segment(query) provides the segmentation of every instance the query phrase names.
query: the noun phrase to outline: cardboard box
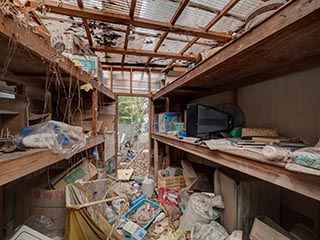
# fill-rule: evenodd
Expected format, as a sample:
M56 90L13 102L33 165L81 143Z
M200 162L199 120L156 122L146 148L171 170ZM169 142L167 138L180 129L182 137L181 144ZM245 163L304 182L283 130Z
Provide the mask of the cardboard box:
M253 226L250 235L249 239L252 240L293 240L294 238L285 230L275 223L270 219L267 217L259 217L255 218Z
M173 112L166 112L164 113L160 113L159 116L158 120L159 122L159 132L164 132L173 131L174 127L173 126L174 123L182 121L181 120L181 113Z
M129 220L124 226L123 228L124 232L130 236L131 236L131 239L136 240L142 240L147 239L147 231L135 223Z
M52 239L40 233L29 227L25 225L23 225L19 227L15 233L9 240L52 240Z
M78 180L87 181L92 179L96 177L98 173L97 169L96 168L93 164L86 160L79 165L79 166L74 169L59 181L54 185L54 188L57 189L62 189L64 190L67 184L76 182Z

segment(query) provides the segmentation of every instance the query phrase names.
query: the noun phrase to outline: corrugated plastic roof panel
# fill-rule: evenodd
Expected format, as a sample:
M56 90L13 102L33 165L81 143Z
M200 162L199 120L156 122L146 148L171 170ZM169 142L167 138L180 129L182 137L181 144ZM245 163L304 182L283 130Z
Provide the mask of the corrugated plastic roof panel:
M262 0L241 0L228 12L230 13L242 16L244 18L246 18L250 12L257 8L258 7L265 2L261 1Z
M135 16L147 19L163 22L170 22L175 13L178 8L179 4L171 1L165 0L149 1L151 0L138 0L137 3L135 11Z
M204 10L187 6L189 7L186 7L182 14L180 16L176 24L185 26L199 28L203 28L212 20L215 15L215 14Z

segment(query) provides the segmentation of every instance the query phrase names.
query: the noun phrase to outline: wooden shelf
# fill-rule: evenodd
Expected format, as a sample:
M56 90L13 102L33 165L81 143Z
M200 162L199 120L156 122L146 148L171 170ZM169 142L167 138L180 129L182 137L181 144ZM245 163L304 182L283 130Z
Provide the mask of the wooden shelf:
M115 95L99 81L89 74L80 68L75 66L73 62L59 53L44 39L27 28L20 25L12 19L8 17L0 16L0 46L1 51L0 62L2 69L8 57L10 57L10 50L14 52L13 57L9 64L8 69L5 69L7 72L5 79L24 84L44 89L47 76L47 71L50 65L52 70L58 71L66 85L70 85L70 76L72 76L72 84L75 84L79 78L80 84L91 83L93 87L114 101ZM14 44L17 42L18 48L14 51ZM11 49L9 49L9 43L11 40Z
M311 1L298 0L289 2L261 24L247 31L239 38L231 42L197 66L154 94L153 101L162 97L187 96L189 99L196 98L236 88L282 76L299 71L305 70L320 66L320 20L319 15L320 1Z
M285 188L296 192L317 200L320 201L320 177L286 170L283 163L278 163L268 160L257 154L242 150L237 151L229 150L225 152L217 151L212 151L205 147L181 141L175 137L164 134L157 133L153 133L152 138L156 141L164 143L170 146L198 156L218 164L244 173ZM157 168L156 163L154 168ZM154 149L156 153L158 150Z
M0 170L1 168L0 177L0 186L15 180L19 178L51 165L60 161L64 159L64 158L48 149L30 149L23 152L15 152L10 154L6 154L0 155ZM86 147L78 150L77 153L84 151L100 144L104 142L104 137L99 135L99 136L89 138L86 143Z

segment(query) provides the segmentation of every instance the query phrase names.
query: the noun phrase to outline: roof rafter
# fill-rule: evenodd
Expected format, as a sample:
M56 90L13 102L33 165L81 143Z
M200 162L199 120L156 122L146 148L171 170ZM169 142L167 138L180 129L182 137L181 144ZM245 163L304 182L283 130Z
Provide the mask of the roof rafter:
M130 19L133 20L134 18L134 14L136 6L136 4L137 0L131 0L131 2L129 14ZM126 50L128 46L128 38L130 31L130 25L128 25L126 31L124 42L124 49ZM121 65L123 66L125 61L125 56L127 55L122 55Z
M230 34L223 33L219 32L209 31L205 31L201 29L190 27L185 26L177 25L172 26L171 24L137 17L132 20L131 21L130 16L125 15L99 11L95 9L83 8L82 9L73 5L67 4L60 4L56 2L49 0L45 0L44 3L47 8L49 12L54 13L71 16L90 19L106 22L124 25L128 25L132 24L134 26L143 28L147 28L156 30L172 32L178 34L193 36L197 36L202 38L211 39L224 42L231 40Z
M181 15L184 10L190 1L191 0L185 0L181 1L179 6L171 20L170 23L173 26ZM156 47L154 48L154 52L157 52L160 47L166 38L168 34L168 32L164 32L161 37L158 41ZM147 67L150 63L152 59L152 57L149 57L145 64Z
M94 45L93 44L93 42L90 30L87 19L86 18L82 18L83 24L86 34L89 45L90 46ZM77 0L77 5L78 3L79 8L82 8L80 9L84 8L84 5L82 0Z
M219 14L214 17L205 27L204 29L207 31L219 21L222 17L226 15L226 13L230 11L240 0L231 0L222 10ZM199 37L194 37L180 52L179 54L183 54L195 43L199 40ZM172 64L174 63L176 59L172 59L172 60L163 71L164 72L171 68Z
M196 57L189 55L181 55L179 54L158 52L156 53L152 51L141 50L133 49L126 49L115 47L106 47L94 46L90 48L92 49L91 50L98 52L113 53L131 55L142 56L146 57L153 56L151 57L168 58L174 58L178 59L195 61L196 59Z

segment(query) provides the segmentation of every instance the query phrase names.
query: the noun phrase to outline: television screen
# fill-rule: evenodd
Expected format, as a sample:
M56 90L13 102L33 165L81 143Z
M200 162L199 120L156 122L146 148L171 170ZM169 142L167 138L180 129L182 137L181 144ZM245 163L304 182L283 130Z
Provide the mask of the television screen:
M187 132L189 136L196 137L207 138L212 133L227 131L231 130L233 126L233 120L232 116L222 112L212 107L207 106L199 104L187 104Z

